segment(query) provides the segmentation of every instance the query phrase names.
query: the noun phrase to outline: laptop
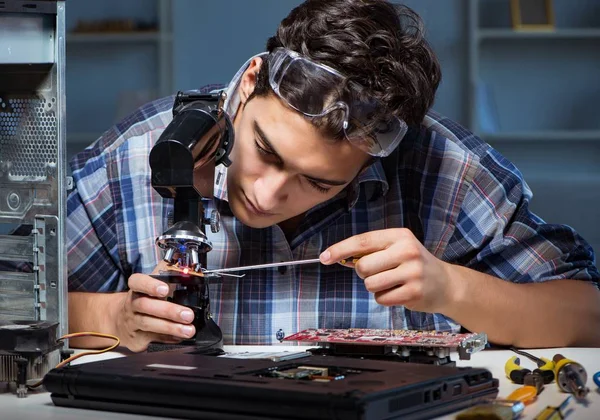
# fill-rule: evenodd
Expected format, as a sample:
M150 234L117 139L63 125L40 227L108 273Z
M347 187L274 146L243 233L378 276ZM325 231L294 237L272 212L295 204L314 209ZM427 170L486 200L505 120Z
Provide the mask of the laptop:
M195 419L267 420L275 419L423 419L443 415L469 407L498 394L498 381L488 370L481 368L458 367L316 355L303 351L291 358L246 358L227 354L219 356L200 354L191 346L166 351L136 354L126 357L52 369L44 378L44 387L50 392L53 403L58 406L103 410L169 417Z

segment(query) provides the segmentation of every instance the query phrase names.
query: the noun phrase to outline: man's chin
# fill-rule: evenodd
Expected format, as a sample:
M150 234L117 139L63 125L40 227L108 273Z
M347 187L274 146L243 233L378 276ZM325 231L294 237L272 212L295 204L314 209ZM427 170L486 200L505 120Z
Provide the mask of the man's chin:
M270 227L276 224L277 223L272 221L268 219L257 218L255 217L247 220L241 220L243 224L251 228L260 229Z
M240 218L234 213L235 217L242 223L248 227L253 228L260 229L270 227L278 223L277 221L271 218L255 216L246 214L240 215Z

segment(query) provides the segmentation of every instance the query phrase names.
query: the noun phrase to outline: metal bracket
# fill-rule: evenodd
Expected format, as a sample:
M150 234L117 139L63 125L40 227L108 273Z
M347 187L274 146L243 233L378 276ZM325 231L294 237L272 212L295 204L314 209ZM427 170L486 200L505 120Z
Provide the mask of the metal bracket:
M41 217L35 217L34 227L32 231L32 235L34 239L33 246L33 270L35 281L34 288L36 320L47 320L47 315L46 311L47 305L47 299L46 292L47 288L46 269L46 233L46 227L45 218Z
M482 350L486 347L488 341L487 338L487 334L483 333L479 333L463 341L457 349L459 356L460 360L470 360L471 354L478 352Z

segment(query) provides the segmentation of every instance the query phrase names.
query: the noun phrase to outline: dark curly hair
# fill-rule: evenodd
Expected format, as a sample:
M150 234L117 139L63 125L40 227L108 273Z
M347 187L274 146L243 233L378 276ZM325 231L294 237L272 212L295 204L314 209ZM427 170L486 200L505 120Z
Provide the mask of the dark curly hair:
M349 82L357 83L365 88L362 94L377 101L382 105L376 114L371 116L373 121L386 121L394 114L410 125L420 124L432 104L441 79L441 70L437 59L424 36L423 22L415 12L406 6L392 4L384 0L308 0L292 10L288 16L282 20L275 35L267 41L267 51L272 53L275 48L283 47L301 54L317 62L328 65L343 74ZM333 138L343 138L339 116L334 112L319 121L312 121L316 126ZM263 61L254 91L249 99L255 96L266 96L272 93L268 78L268 59ZM297 74L298 89L309 89L320 82ZM323 96L333 95L337 87L331 87L331 92L323 92L322 85L311 88L319 89ZM347 83L343 90L349 90Z

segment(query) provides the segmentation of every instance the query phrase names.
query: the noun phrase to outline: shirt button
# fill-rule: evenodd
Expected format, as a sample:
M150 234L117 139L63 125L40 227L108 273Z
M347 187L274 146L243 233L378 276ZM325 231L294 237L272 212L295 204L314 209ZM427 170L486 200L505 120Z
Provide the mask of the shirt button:
M287 266L281 266L279 267L278 268L278 272L282 275L286 273L287 271Z
M285 334L283 330L281 329L279 329L276 333L276 339L279 341L281 341L285 338Z

